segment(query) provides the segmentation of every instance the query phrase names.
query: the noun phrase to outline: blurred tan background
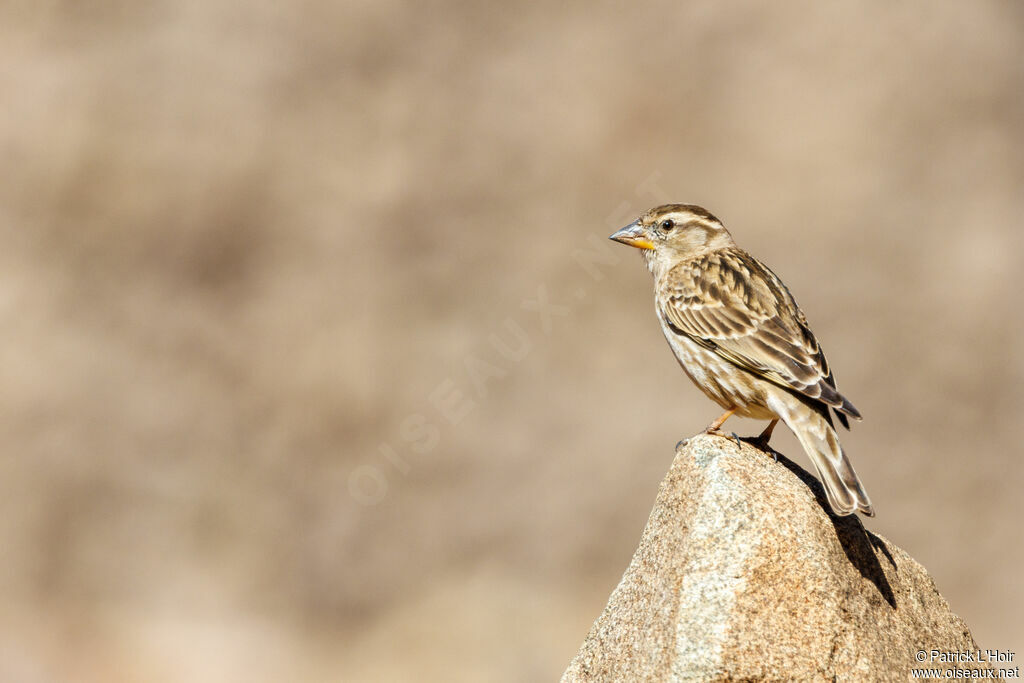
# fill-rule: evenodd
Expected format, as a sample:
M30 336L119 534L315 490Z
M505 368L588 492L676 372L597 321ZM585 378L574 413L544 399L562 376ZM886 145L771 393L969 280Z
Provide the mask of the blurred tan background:
M983 647L1017 650L1024 645L1020 411L1024 406L1024 325L1021 314L1024 195L1024 10L1007 2L538 4L445 2L50 1L0 5L0 152L0 313L0 679L7 681L515 681L556 679L573 654L628 562L676 443L718 414L676 367L653 315L650 278L636 254L603 238L642 210L668 199L703 204L787 281L822 339L843 388L867 418L843 439L879 510L868 525L921 560ZM791 434L778 432L775 446L808 467ZM737 420L739 433L756 433L763 424Z

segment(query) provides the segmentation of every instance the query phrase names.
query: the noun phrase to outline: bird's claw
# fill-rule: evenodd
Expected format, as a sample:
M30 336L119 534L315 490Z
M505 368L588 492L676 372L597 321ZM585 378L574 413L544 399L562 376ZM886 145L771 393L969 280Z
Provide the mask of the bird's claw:
M751 438L746 440L747 443L753 446L767 455L771 455L774 461L778 463L778 455L776 451L771 448L767 440L760 438Z
M705 430L705 434L721 437L735 442L738 448L742 450L742 439L734 432L726 433L717 428L710 428Z

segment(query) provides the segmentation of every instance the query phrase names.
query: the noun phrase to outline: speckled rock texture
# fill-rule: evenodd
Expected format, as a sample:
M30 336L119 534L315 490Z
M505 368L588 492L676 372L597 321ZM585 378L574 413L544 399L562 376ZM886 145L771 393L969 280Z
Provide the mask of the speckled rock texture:
M781 455L778 460L750 445L721 437L703 434L679 445L673 465L663 482L639 546L625 574L561 680L565 681L784 680L888 681L909 679L919 651L974 652L978 649L965 623L953 613L924 568L899 548L864 528L861 518L832 516L817 480ZM983 665L969 663L924 665L939 668L976 668Z

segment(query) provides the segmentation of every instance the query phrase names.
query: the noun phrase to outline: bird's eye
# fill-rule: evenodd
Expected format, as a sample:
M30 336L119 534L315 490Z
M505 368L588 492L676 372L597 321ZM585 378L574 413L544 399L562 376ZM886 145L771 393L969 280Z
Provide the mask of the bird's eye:
M660 226L663 231L668 231L672 230L675 226L674 221L670 219L666 219L661 222Z

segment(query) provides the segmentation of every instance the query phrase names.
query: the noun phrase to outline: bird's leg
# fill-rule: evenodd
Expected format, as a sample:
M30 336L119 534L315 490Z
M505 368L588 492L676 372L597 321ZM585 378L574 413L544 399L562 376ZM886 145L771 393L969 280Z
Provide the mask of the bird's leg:
M709 434L716 434L720 432L721 426L725 423L728 418L736 412L737 408L735 407L728 410L706 427L705 432Z
M755 444L759 446L763 449L768 447L769 441L775 427L779 421L779 418L774 418L759 436L755 440Z
M750 443L762 451L770 451L769 441L775 427L779 421L779 417L772 420L762 433L757 437L750 440Z

